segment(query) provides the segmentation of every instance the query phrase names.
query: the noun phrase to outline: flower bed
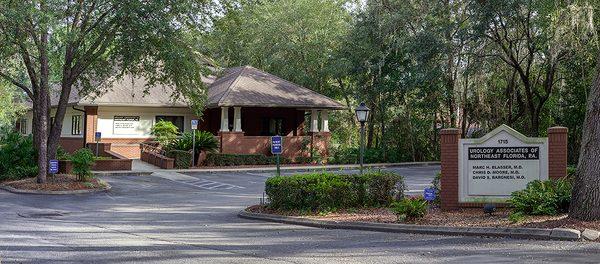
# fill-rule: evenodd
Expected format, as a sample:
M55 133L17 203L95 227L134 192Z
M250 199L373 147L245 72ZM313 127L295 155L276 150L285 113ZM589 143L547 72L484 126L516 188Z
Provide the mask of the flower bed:
M112 156L98 157L100 158L95 159L94 163L91 168L92 171L117 171L132 170L132 160L125 157L115 152L110 151L106 151L107 154ZM59 173L71 173L73 165L71 160L59 160Z
M529 216L522 221L517 223L513 223L507 218L511 211L506 208L501 208L491 215L484 214L482 209L472 208L467 208L454 211L444 212L437 208L430 209L427 215L421 219L412 221L398 222L397 217L389 208L371 208L343 209L328 213L308 213L305 211L290 211L274 210L265 206L260 205L256 205L247 208L248 212L282 215L289 216L298 216L312 219L336 221L365 222L388 223L404 223L420 225L445 226L456 227L516 227L539 228L571 228L579 230L590 229L600 230L600 221L585 222L569 218L564 214L553 216Z
M36 182L36 178L29 178L21 180L9 182L5 182L4 185L20 190L52 191L63 191L86 190L103 189L106 187L106 183L98 179L93 178L86 182L78 181L76 176L67 174L58 174L56 175L47 177L47 182L43 184L39 184Z

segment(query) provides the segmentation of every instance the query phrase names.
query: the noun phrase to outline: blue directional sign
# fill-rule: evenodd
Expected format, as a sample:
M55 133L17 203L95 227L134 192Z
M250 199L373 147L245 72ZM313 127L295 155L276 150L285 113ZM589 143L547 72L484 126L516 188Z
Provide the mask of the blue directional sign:
M98 142L101 140L101 132L95 132L95 141Z
M191 122L191 129L196 130L198 129L198 125L199 121L196 119L192 119Z
M428 201L434 201L436 198L436 190L434 188L430 187L425 189L423 195L425 200Z
M57 174L59 170L59 165L58 160L49 160L49 165L48 169L50 174Z
M271 153L277 155L282 154L282 137L280 136L272 136L271 139Z

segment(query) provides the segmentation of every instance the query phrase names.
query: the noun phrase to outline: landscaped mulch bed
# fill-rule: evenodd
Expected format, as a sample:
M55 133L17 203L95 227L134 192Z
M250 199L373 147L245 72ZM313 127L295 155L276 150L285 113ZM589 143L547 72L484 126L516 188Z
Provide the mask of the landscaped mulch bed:
M35 177L16 181L2 183L5 185L12 187L16 189L25 190L52 191L67 191L80 190L101 189L105 188L105 184L101 181L94 178L87 182L82 182L77 180L76 176L72 175L64 174L59 174L47 177L47 182L43 184L38 184Z
M413 222L400 222L407 224L428 225L462 227L519 227L542 228L571 228L579 230L590 229L600 230L600 221L590 222L585 222L569 218L566 214L554 216L532 216L525 218L524 222L512 223L508 220L510 210L506 208L499 208L496 212L491 215L485 214L481 208L473 208L461 209L456 211L444 212L437 208L432 208L424 218ZM278 211L270 209L264 206L257 205L247 208L249 212L303 217L320 220L364 222L393 223L398 223L396 215L386 208L366 208L347 210L341 210L325 214L309 214L291 211Z

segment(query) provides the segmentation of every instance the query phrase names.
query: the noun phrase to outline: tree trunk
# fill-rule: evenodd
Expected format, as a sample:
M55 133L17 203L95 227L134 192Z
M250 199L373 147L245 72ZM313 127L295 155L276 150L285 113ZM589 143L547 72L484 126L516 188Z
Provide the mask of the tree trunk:
M55 120L54 124L50 124L52 129L49 131L48 142L48 155L49 159L55 159L59 144L60 137L69 97L71 92L71 85L63 77L63 82L62 86L61 93L55 116Z
M571 204L569 217L587 221L600 220L600 55L598 60L596 77L590 90L588 99L579 159L577 170L573 187Z
M49 34L45 24L42 27L42 32L40 37L39 52L40 78L39 82L40 86L37 96L38 102L38 114L37 112L38 124L37 122L39 136L38 157L38 168L37 183L45 183L46 181L48 161L48 129L50 106L50 99L49 95L50 91L49 86L49 71L48 42ZM40 2L40 10L45 11L47 7L45 2Z

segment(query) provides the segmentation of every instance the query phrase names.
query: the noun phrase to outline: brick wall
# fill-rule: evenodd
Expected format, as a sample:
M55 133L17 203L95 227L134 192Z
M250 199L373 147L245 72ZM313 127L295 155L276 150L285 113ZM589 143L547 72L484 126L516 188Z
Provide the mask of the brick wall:
M73 138L61 137L59 140L59 145L66 151L71 154L80 149L83 148L83 138Z
M258 154L271 155L270 148L270 141L271 137L267 136L245 136L243 132L219 132L221 153L232 154ZM328 156L328 147L331 135L330 133L321 132L312 134L309 136L283 136L283 156L292 159L299 157L307 156L311 153L309 151L303 151L302 146L308 141L308 150L309 150L312 144L323 157Z
M458 201L459 189L458 152L459 140L461 136L461 133L459 129L444 129L440 131L441 149L441 171L442 175L441 180L441 204L442 210L451 210L459 207Z
M552 127L548 129L548 159L549 179L556 179L568 176L567 175L567 159L568 129L565 127Z
M135 159L140 158L140 143L147 143L153 140L150 138L106 138L101 140L102 143L111 143L111 150L124 156L128 158Z
M86 131L85 132L86 142L88 143L95 142L95 133L97 130L98 108L97 106L85 106L84 109L86 115L85 120L85 127Z

